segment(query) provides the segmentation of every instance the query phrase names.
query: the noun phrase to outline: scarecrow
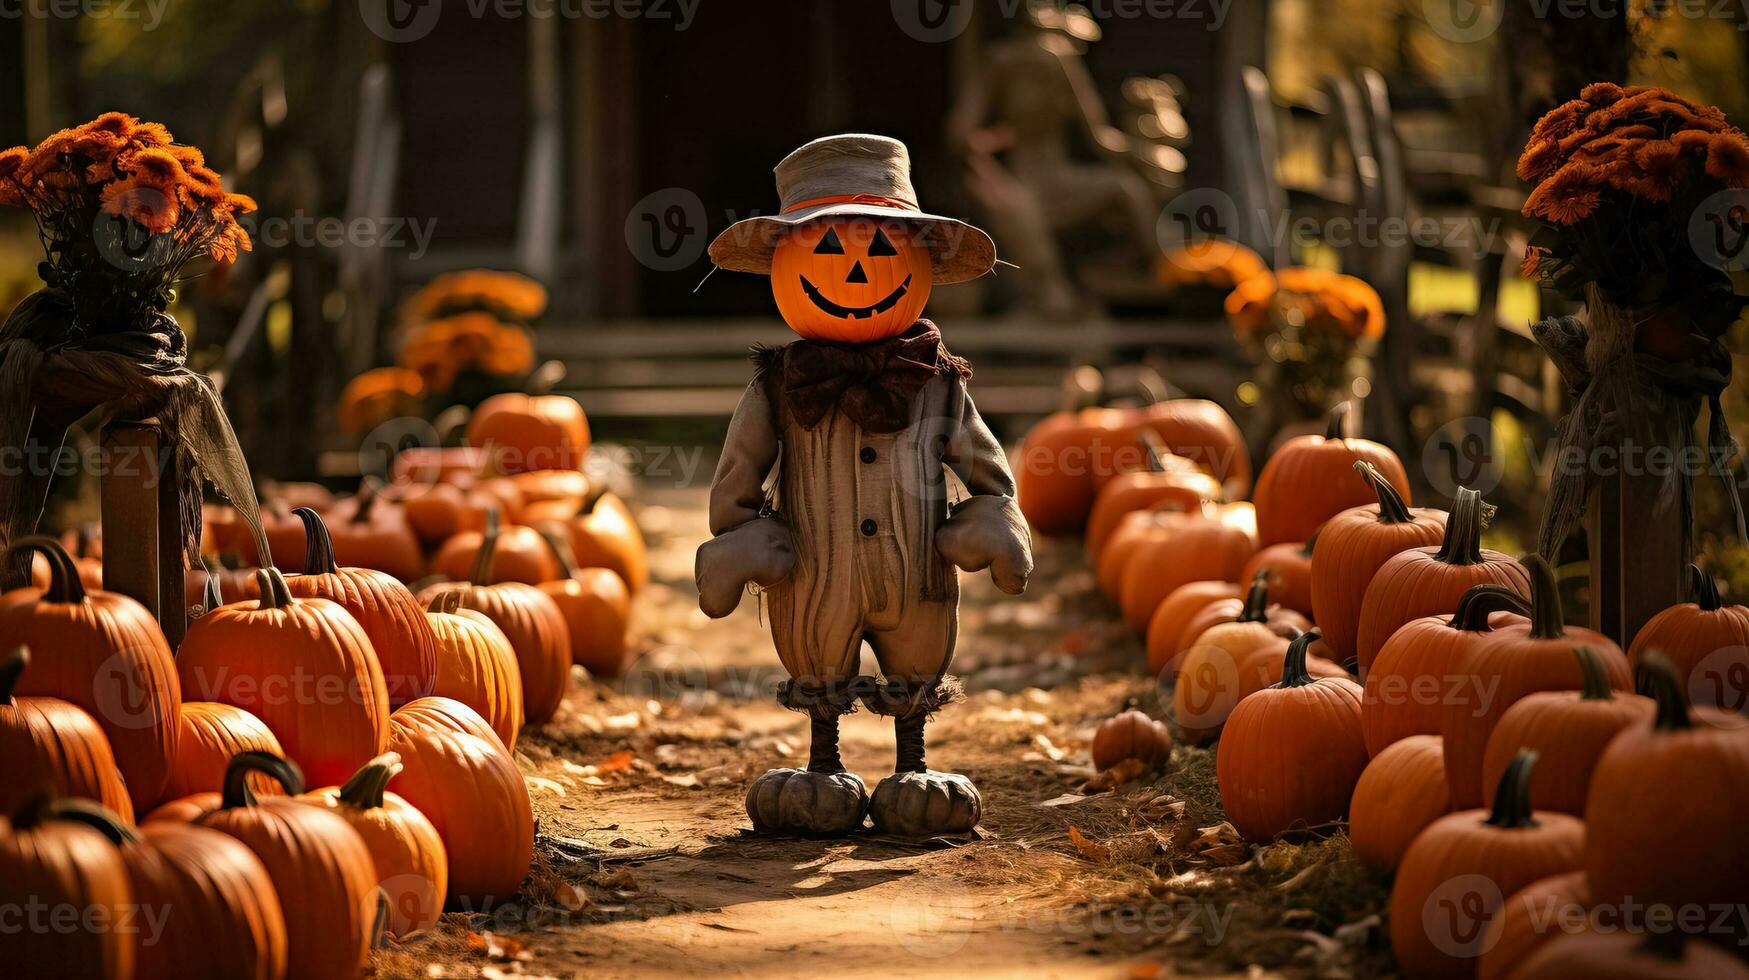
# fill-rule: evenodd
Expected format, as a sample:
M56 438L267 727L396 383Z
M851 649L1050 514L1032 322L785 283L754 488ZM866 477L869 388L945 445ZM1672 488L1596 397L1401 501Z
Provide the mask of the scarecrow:
M920 317L932 285L976 279L994 267L994 245L985 233L959 221L922 212L910 182L908 152L901 142L867 134L816 139L791 153L775 169L782 213L739 221L714 240L709 252L717 268L769 275L780 314L803 340L755 351L756 373L733 416L710 495L712 540L699 548L696 571L703 611L714 618L729 615L750 585L768 607L776 651L790 678L779 688L779 703L811 717L809 766L767 771L748 790L747 812L761 832L839 834L858 829L869 816L879 832L919 836L967 833L982 816L979 792L965 775L929 770L923 758L926 719L960 695L949 670L957 634L958 569L989 570L997 586L1011 595L1022 593L1031 570L1030 540L1002 448L982 421L966 389L971 365L947 351L936 325ZM838 718L860 705L894 720L897 745L896 770L869 794L861 778L844 770L838 753ZM879 665L880 678L861 673L865 640ZM949 468L965 489L950 505Z

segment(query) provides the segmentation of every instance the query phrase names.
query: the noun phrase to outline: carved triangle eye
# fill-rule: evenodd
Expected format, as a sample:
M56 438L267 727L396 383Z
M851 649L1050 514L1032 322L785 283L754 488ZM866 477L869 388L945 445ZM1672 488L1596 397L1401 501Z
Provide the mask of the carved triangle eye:
M876 228L868 250L869 257L894 256L898 253L885 235L883 230Z
M844 250L834 228L828 228L827 232L814 249L814 254L837 255L844 255Z

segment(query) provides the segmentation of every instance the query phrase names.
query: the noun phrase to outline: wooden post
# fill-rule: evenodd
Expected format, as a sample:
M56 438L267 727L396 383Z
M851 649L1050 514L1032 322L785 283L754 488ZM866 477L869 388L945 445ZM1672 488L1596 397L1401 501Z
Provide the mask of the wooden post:
M180 502L181 473L156 421L111 422L102 433L104 467L100 488L105 590L128 595L142 604L159 622L173 650L180 642L186 630L182 517Z
M1680 494L1660 502L1663 477L1647 472L1643 459L1636 465L1623 464L1618 472L1600 478L1587 506L1587 527L1590 550L1591 592L1591 627L1626 648L1646 621L1663 609L1684 601L1684 581L1689 557Z

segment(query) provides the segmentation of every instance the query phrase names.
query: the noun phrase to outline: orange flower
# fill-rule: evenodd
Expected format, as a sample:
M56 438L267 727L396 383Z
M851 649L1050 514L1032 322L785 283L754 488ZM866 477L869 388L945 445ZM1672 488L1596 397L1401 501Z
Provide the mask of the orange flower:
M174 186L188 179L181 162L172 154L160 148L147 148L126 153L117 158L116 169L121 173L133 175L164 185Z
M489 270L467 270L437 277L416 293L403 307L403 323L416 323L440 314L469 310L489 310L522 321L533 321L545 311L548 294L543 286L530 278L515 273Z
M1598 105L1605 105L1616 101L1623 97L1624 91L1622 86L1609 82L1594 82L1583 88L1580 94L1581 100Z
M386 367L367 371L354 378L343 391L339 400L338 412L341 428L347 432L362 432L394 417L417 415L425 389L424 379L416 372L402 368Z
M233 221L229 221L216 235L208 248L208 253L212 259L220 264L228 264L235 261L239 253L252 251L252 241L244 229Z
M1709 139L1705 170L1708 175L1724 182L1731 187L1741 187L1749 177L1749 144L1740 132L1716 133Z
M154 234L166 232L174 228L181 214L174 187L162 185L140 177L134 177L108 184L101 193L102 210L106 213L127 218Z
M1534 182L1542 179L1555 170L1561 162L1561 153L1554 139L1533 137L1518 161L1516 171L1518 177L1528 182Z
M1534 246L1527 248L1525 257L1520 266L1520 274L1523 278L1535 280L1538 276L1538 272L1544 253L1542 248Z
M1156 266L1156 280L1164 285L1175 287L1204 284L1229 290L1246 279L1268 271L1258 253L1238 243L1221 238L1210 238L1176 248L1162 256Z

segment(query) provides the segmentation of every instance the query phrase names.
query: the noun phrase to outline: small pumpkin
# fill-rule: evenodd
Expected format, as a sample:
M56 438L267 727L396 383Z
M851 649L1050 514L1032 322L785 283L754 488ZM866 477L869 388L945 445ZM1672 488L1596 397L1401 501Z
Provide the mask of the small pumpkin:
M1307 616L1312 616L1311 587L1311 560L1316 542L1316 532L1306 541L1274 544L1263 548L1253 555L1242 572L1242 581L1251 581L1259 572L1267 573L1271 591L1281 605Z
M450 581L460 581L475 577L475 569L484 568L484 584L515 582L536 586L559 577L560 569L539 533L528 526L499 524L489 543L486 531L468 531L456 535L442 545L433 560L433 570Z
M1144 430L1149 444L1145 446L1146 468L1118 474L1099 489L1087 521L1085 543L1089 556L1096 562L1104 544L1126 513L1163 507L1192 511L1199 511L1205 502L1220 501L1223 492L1219 482L1188 460L1169 454L1150 430Z
M562 395L511 392L492 396L480 404L473 413L466 432L469 445L485 450L497 471L509 474L554 469L578 470L582 468L590 443L590 430L582 408L575 399Z
M1183 632L1189 620L1208 605L1223 599L1240 600L1246 591L1236 583L1213 580L1204 580L1184 584L1173 590L1156 609L1150 620L1146 640L1150 670L1157 675L1169 670L1174 678L1177 673L1177 662L1184 645Z
M1244 614L1246 603L1244 599L1220 599L1205 605L1189 617L1181 632L1180 652L1176 663L1181 670L1184 655L1201 640L1204 635L1216 627L1236 621ZM1291 638L1312 628L1312 621L1292 610L1272 603L1266 607L1264 622L1275 635ZM1320 657L1324 648L1321 642L1310 654Z
M1353 507L1330 517L1318 533L1311 564L1311 593L1314 621L1318 623L1335 660L1345 664L1354 659L1364 596L1377 571L1396 553L1440 541L1447 522L1446 512L1433 509L1410 509L1405 498L1375 465L1361 460L1352 469L1377 500L1374 505Z
M377 880L371 852L359 835L342 817L294 798L304 792L303 776L294 763L265 752L241 752L229 766L219 807L202 814L193 822L232 837L248 848L264 866L283 913L288 952L286 977L331 978L358 976L363 969L375 938L380 916ZM249 774L266 773L281 785L284 795L259 800L248 787Z
M1438 819L1413 839L1399 864L1391 894L1389 914L1391 944L1403 973L1409 976L1466 980L1474 975L1482 938L1505 897L1537 880L1578 869L1585 846L1585 823L1569 815L1532 809L1529 778L1536 761L1535 752L1519 752L1503 776L1491 810L1464 809Z
M9 976L87 978L94 980L130 980L136 973L137 942L135 934L112 928L57 928L38 911L35 925L28 920L29 909L79 911L83 921L130 922L136 899L122 855L99 831L78 822L54 819L48 798L38 796L7 818L0 815L0 908L8 909L6 928L0 928L0 960Z
M1235 580L1257 547L1251 535L1215 517L1198 514L1161 513L1157 518L1163 532L1140 543L1124 565L1118 599L1126 620L1137 632L1145 632L1156 608L1175 588L1188 582L1208 579Z
M584 501L592 496L591 482L588 474L572 469L549 469L524 472L511 476L511 481L519 490L527 505L557 501Z
M1285 654L1288 643L1269 622L1267 575L1259 575L1254 581L1239 617L1201 632L1182 653L1173 694L1174 718L1188 741L1195 743L1205 742L1217 734L1241 696L1241 664L1255 652ZM1274 675L1263 687L1280 678L1280 661Z
M516 656L508 637L485 615L461 606L462 593L448 590L432 597L428 616L437 638L438 655L436 697L453 699L467 705L485 719L505 747L513 750L523 721L523 698Z
M135 832L105 808L80 801L58 801L52 808L53 818L86 824L99 832L117 847L126 866L135 903L145 919L137 949L135 977L139 980L164 980L192 976L226 977L241 980L275 980L285 975L288 953L283 911L266 867L244 844L216 830L186 823L150 822ZM150 920L154 914L163 916L155 924Z
M1586 928L1590 904L1589 890L1583 871L1576 871L1556 875L1533 882L1511 895L1491 919L1480 945L1481 953L1476 972L1477 980L1508 980L1517 975L1517 969L1538 949L1561 934L1582 931Z
M192 823L205 814L219 807L222 801L222 791L203 791L163 802L139 820L140 825L159 822ZM283 795L276 782L274 795ZM251 780L258 778L252 775Z
M380 669L391 709L431 693L435 686L436 640L420 602L394 574L371 567L340 567L327 524L316 512L306 507L294 512L306 528L306 556L303 574L290 576L285 580L294 597L326 599L339 604L353 617L369 639Z
M52 572L49 587L42 593L15 591L0 599L0 650L26 646L37 653L33 667L17 680L15 695L59 697L85 710L105 732L136 812L162 799L177 750L178 718L182 697L176 666L161 628L143 606L123 594L85 589L64 549L51 538L36 536L15 540L3 560L10 565L15 554L33 550L47 560Z
M565 617L570 635L572 663L583 665L596 677L616 677L623 671L628 650L627 637L630 613L630 594L623 579L608 568L578 568L565 527L561 524L537 528L561 570L557 579L539 584L539 588L553 600Z
M1488 741L1501 716L1521 698L1539 691L1580 690L1585 679L1572 652L1576 645L1592 647L1611 687L1624 692L1632 689L1631 671L1625 656L1613 642L1597 632L1564 625L1559 593L1551 567L1537 554L1521 558L1530 576L1532 588L1530 622L1509 624L1494 630L1470 648L1452 670L1456 677L1450 697L1445 699L1441 731L1445 738L1447 775L1456 808L1478 807L1485 798L1482 772Z
M284 755L280 742L263 721L243 708L218 702L190 701L183 704L178 755L166 796L172 800L200 793L220 790L231 759L244 751L258 751L278 755ZM279 791L279 785L269 776L257 774L250 777L251 789L259 795L276 795Z
M1396 740L1418 734L1440 734L1444 728L1443 704L1452 694L1453 685L1467 680L1457 673L1457 666L1472 648L1486 640L1493 628L1523 621L1530 610L1528 600L1503 585L1480 585L1472 587L1458 602L1456 613L1449 618L1438 616L1423 617L1400 628L1382 648L1364 682L1363 725L1369 750L1375 756Z
M1234 703L1275 684L1280 678L1291 641L1285 637L1277 637L1245 655L1238 665L1239 685ZM1318 645L1314 642L1307 650L1307 670L1315 677L1352 678L1343 667L1317 655Z
M1611 740L1625 728L1648 721L1657 710L1654 701L1641 695L1612 691L1598 655L1587 647L1578 647L1573 653L1581 667L1581 691L1544 691L1526 695L1502 714L1487 742L1482 771L1484 785L1496 784L1518 748L1537 750L1539 759L1533 790L1541 808L1583 817L1590 780L1596 763ZM1491 803L1491 792L1483 802Z
M415 580L425 573L425 564L419 540L400 508L385 502L378 486L367 481L354 497L329 509L325 530L329 537L326 565L340 564L374 570L401 581ZM306 526L306 544L305 567L318 564L323 556L313 554L314 543L308 536L308 518L304 518ZM303 511L312 509L300 508L293 513L303 518Z
M108 738L88 712L60 698L12 696L19 679L31 664L28 648L19 647L0 660L0 760L4 760L7 775L0 782L0 814L12 813L47 786L59 797L83 797L98 801L130 823L134 816L132 804L116 765Z
M1484 506L1478 492L1464 487L1458 491L1444 531L1443 543L1401 551L1384 562L1364 589L1357 627L1355 655L1363 681L1380 649L1400 627L1420 617L1452 613L1465 592L1474 585L1488 583L1506 586L1524 595L1529 593L1528 575L1510 556L1480 548Z
M390 744L405 766L397 782L398 793L428 818L442 840L449 858L449 902L467 901L474 909L507 901L519 890L532 858L534 825L525 783L512 760L498 742L433 726L396 724Z
M1694 704L1749 713L1749 607L1724 604L1712 577L1696 565L1689 566L1689 601L1663 610L1646 622L1632 640L1628 652L1629 660L1637 666L1649 652L1656 651L1668 658Z
M275 734L291 759L325 783L341 782L385 747L389 710L382 674L369 638L360 625L340 604L324 598L295 598L285 577L275 568L258 571L259 600L224 606L191 623L176 659L182 682L193 698L230 704L255 714Z
M1172 748L1171 735L1166 725L1137 710L1129 710L1100 723L1095 732L1091 748L1091 757L1096 770L1105 771L1123 761L1133 759L1141 763L1148 770L1163 770L1170 761Z
M432 824L422 813L398 795L387 791L387 786L403 769L399 756L392 751L368 762L345 785L312 791L298 798L338 815L355 830L371 853L376 879L389 905L388 933L400 939L433 927L442 911L448 883L448 860L444 845Z
M1134 467L1124 457L1123 452L1135 453L1136 439L1143 431L1151 433L1167 451L1210 473L1221 484L1228 499L1239 499L1250 495L1252 479L1251 457L1241 430L1227 411L1217 403L1206 399L1172 398L1157 401L1125 412L1118 435L1129 439L1119 443L1120 451L1114 456L1113 467L1120 472ZM1096 483L1102 474L1096 471Z
M1314 678L1307 669L1306 656L1315 633L1302 634L1289 645L1280 682L1239 702L1230 715L1217 749L1216 769L1223 811L1245 840L1266 841L1295 828L1316 826L1340 820L1345 814L1355 786L1368 760L1360 728L1360 687L1347 678Z
M1588 931L1554 938L1537 949L1509 975L1514 980L1567 980L1578 977L1595 980L1747 980L1749 969L1738 958L1708 942L1689 939L1677 932L1650 933Z
M553 600L534 586L512 582L490 584L488 572L493 548L481 547L470 582L439 583L420 593L420 600L428 605L439 594L452 591L460 593L459 606L481 612L507 636L515 653L521 681L524 720L528 724L540 724L551 718L562 702L568 684L571 658L569 630L563 615ZM489 517L486 535L489 540L497 535L497 516L495 511Z
M1258 512L1258 538L1261 545L1307 540L1324 522L1348 509L1368 505L1375 499L1375 490L1353 479L1351 473L1357 462L1368 462L1393 488L1405 506L1411 502L1411 493L1403 464L1389 448L1369 440L1342 438L1342 428L1347 410L1346 403L1331 413L1326 435L1300 435L1287 441L1271 455L1258 477L1253 498Z
M630 509L618 495L606 491L587 502L583 510L568 522L575 559L579 567L607 567L625 580L629 593L635 596L649 581L650 576L646 541Z
M1608 744L1592 773L1585 812L1588 829L1584 864L1594 901L1617 906L1630 898L1643 906L1661 903L1673 907L1735 908L1743 900L1745 883L1749 881L1749 837L1742 834L1743 813L1749 812L1749 736L1738 715L1689 708L1675 667L1660 655L1648 653L1642 658L1641 677L1658 705L1653 719L1630 726Z
M1108 456L1122 439L1115 433L1129 421L1118 409L1093 407L1077 410L1066 408L1044 418L1026 433L1019 450L1015 475L1018 507L1034 529L1045 536L1064 536L1083 533L1098 492L1093 472L1098 468L1108 476L1115 475Z
M1443 760L1443 740L1437 735L1414 735L1395 741L1373 757L1357 781L1349 808L1349 837L1357 857L1375 870L1393 872L1413 840L1421 831L1451 811Z

